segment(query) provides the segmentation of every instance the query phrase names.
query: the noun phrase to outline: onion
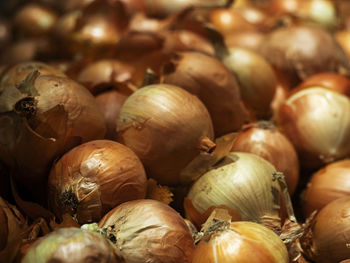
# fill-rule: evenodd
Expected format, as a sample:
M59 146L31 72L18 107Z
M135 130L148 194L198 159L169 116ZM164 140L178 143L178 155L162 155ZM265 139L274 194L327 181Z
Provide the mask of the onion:
M117 134L116 129L116 120L120 112L122 106L128 96L122 93L115 90L110 90L102 93L96 96L96 100L100 107L104 116L106 124L107 131L106 132L105 138L108 139L113 140L115 139Z
M350 154L350 143L349 139L350 133L350 100L349 98L334 91L319 87L312 87L300 91L291 96L280 108L278 118L278 122L283 131L293 144L297 150L301 164L304 168L314 169L326 164L345 157Z
M152 200L136 200L124 203L111 211L99 222L99 227L106 231L107 236L114 244L117 256L120 258L120 262L131 263L158 262L161 263L190 263L194 247L192 236L188 227L180 215L170 207L158 201Z
M16 86L7 86L0 96L0 135L0 159L9 165L17 169L16 180L26 188L37 189L41 185L40 191L31 192L33 197L44 189L45 179L51 166L51 162L60 155L77 145L95 139L103 138L105 133L104 119L93 96L86 89L70 79L52 75L44 75L38 76L38 71L34 71L22 82Z
M79 145L71 150L55 163L50 172L48 185L49 193L49 205L55 214L61 218L63 214L68 212L75 217L80 224L92 222L100 220L104 214L116 206L126 201L145 198L146 195L147 183L146 175L142 164L136 155L128 148L116 142L105 140L96 140Z
M246 49L254 51L258 51L261 45L265 38L265 36L263 33L256 31L240 31L229 35L225 36L225 42L228 47L237 47Z
M298 182L299 176L299 164L297 154L291 142L281 133L277 129L275 125L269 122L259 122L243 127L234 142L232 148L231 152L246 152L255 154L265 159L275 166L277 171L283 172L288 188L290 194L293 194Z
M197 95L207 108L212 118L216 137L234 131L240 129L243 123L248 120L248 114L241 100L239 89L236 79L232 72L218 60L212 57L196 52L182 52L176 54L164 67L164 73L161 80L164 83L176 85L185 89L191 93Z
M71 262L81 263L85 262L94 263L115 263L119 262L115 256L111 244L103 237L101 235L76 228L62 228L51 233L40 239L31 246L21 262L26 263L35 263L58 262L66 263Z
M246 106L253 111L257 119L267 118L270 114L271 109L270 106L276 90L277 80L273 69L267 61L260 55L252 51L239 48L230 48L228 55L224 57L223 62L230 70L234 72L239 84L241 96Z
M305 231L301 241L301 245L305 254L306 254L309 259L319 263L328 263L339 262L342 260L350 258L350 251L348 247L350 231L349 224L349 219L350 213L349 209L350 205L350 197L342 197L330 203L321 210L312 221L309 226Z
M303 195L303 208L305 216L309 216L313 211L322 209L325 206L332 201L339 198L350 195L349 187L350 169L350 160L344 160L342 161L335 162L326 166L313 175L307 186L307 187Z
M27 224L24 218L15 206L11 205L4 200L0 196L0 262L12 262L16 256L20 248L22 240L22 236L21 235L25 228Z
M280 187L277 181L273 181L273 175L276 171L272 164L257 155L249 153L240 153L237 152L229 154L211 170L206 173L193 184L185 200L184 205L186 215L198 226L204 223L214 208L219 207L227 208L230 211L235 211L239 213L238 219L261 223L271 228L278 229L281 225L281 219L279 218L280 204Z
M293 27L283 28L273 31L265 40L261 47L261 52L270 63L278 70L287 76L292 86L296 85L303 80L312 75L321 72L333 72L340 73L345 71L348 72L350 67L348 59L343 51L330 34L321 29L305 26L291 26Z
M180 173L190 161L196 157L201 151L206 152L211 151L215 145L208 139L213 139L213 129L211 119L207 110L200 100L186 91L178 87L170 85L160 84L141 88L134 93L124 102L117 120L118 141L124 144L133 150L142 161L149 176L155 179L161 184L174 185L180 183Z
M0 19L0 47L1 49L5 47L11 41L12 37L11 27L10 22L4 19Z
M349 58L350 56L350 44L349 46L350 40L350 34L349 30L343 30L345 31L340 31L336 32L334 36L336 40L343 49Z
M275 93L274 97L271 103L271 107L273 114L273 119L275 119L278 114L279 108L284 104L287 99L290 92L290 89L288 88L288 84L284 84L280 82L278 82Z

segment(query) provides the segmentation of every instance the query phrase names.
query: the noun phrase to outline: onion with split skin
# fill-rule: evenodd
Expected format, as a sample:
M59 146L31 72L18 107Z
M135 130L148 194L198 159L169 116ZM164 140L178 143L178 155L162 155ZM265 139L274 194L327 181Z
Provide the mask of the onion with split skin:
M60 219L64 213L70 213L81 224L95 222L99 220L110 210L121 203L132 200L145 198L146 195L147 183L146 175L142 164L137 156L129 149L125 146L116 142L107 140L97 140L78 145L60 158L53 166L50 173L48 181L48 189L49 207Z

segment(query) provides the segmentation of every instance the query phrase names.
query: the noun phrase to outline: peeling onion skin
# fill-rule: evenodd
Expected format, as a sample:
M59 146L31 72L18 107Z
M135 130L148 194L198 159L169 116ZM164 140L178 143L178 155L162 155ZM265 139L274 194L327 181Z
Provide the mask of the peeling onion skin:
M62 228L50 233L37 241L31 246L21 262L24 263L46 263L53 262L76 263L117 263L119 262L115 256L111 244L102 236L98 234L82 230L78 228Z
M233 144L231 151L234 152L247 152L255 154L265 159L275 166L276 170L281 172L284 174L290 195L293 194L298 182L299 176L299 164L298 157L293 145L288 139L288 138L281 133L274 124L265 122L258 122L244 127L239 133Z
M147 178L142 164L138 157L131 150L125 146L116 142L107 140L96 140L79 145L67 153L59 160L55 163L51 170L48 181L49 196L49 205L53 212L60 218L66 211L76 218L79 224L89 223L98 221L110 210L121 203L132 200L145 198L147 186Z
M207 108L212 118L216 137L226 134L233 131L239 130L244 123L248 121L249 115L247 110L242 102L238 84L234 75L225 65L215 58L196 52L182 52L176 54L164 67L164 71L161 82L178 86L197 96L204 104Z
M339 262L345 259L350 259L350 249L348 248L350 232L349 222L350 212L349 208L350 206L350 197L344 197L335 200L323 208L312 221L310 226L306 229L302 238L301 239L301 245L304 252L309 259L319 263L330 263Z
M207 110L203 104L197 97L178 87L171 85L161 84L145 86L136 91L124 102L117 120L117 140L132 149L142 161L146 170L148 176L157 180L160 184L175 185L180 183L180 173L185 166L200 153L201 140L204 136L213 139L213 128L211 119Z
M305 191L302 196L303 198L303 209L305 217L308 217L312 212L316 210L320 210L329 203L341 197L350 196L350 160L344 160L332 163L326 166L313 175L309 182Z
M167 205L155 200L136 200L124 203L111 211L99 222L99 227L107 229L107 237L113 240L117 256L121 258L120 262L131 263L142 263L146 262L153 263L191 263L192 255L194 248L194 243L189 229L182 217L173 209Z
M233 222L226 228L221 230L215 231L208 236L204 236L197 246L194 252L192 263L258 263L288 263L289 261L287 249L279 237L274 232L259 224L250 222Z
M300 91L289 97L285 103L280 107L277 120L278 125L293 144L297 150L301 166L307 169L316 169L326 164L345 157L350 154L350 100L349 98L334 91L319 87L314 87Z

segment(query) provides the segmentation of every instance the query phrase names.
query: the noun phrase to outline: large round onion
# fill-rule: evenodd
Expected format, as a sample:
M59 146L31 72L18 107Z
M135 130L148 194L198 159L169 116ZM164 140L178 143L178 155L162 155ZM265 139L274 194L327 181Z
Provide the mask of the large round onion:
M118 140L130 148L136 153L143 163L149 176L155 178L160 184L178 184L180 181L180 173L189 162L193 159L202 151L210 151L214 145L208 139L213 139L213 129L211 119L207 110L203 104L197 97L178 87L171 85L159 84L161 85L152 85L139 89L134 93L124 102L117 120Z
M79 145L64 155L60 160L55 163L50 172L48 185L49 193L49 206L60 219L64 213L69 213L75 217L80 224L98 221L110 210L121 203L132 200L146 198L147 181L145 172L141 162L135 154L125 146L116 142L107 140L96 140Z
M169 63L164 66L164 74L161 82L179 86L198 96L208 109L212 119L216 136L220 136L239 129L248 118L248 113L241 99L239 88L236 78L225 65L215 58L196 52L182 52L174 56Z
M80 263L115 263L119 262L115 256L111 244L103 237L101 235L76 228L63 228L55 231L36 241L30 248L21 262L26 263L37 263L58 262L67 263L71 262Z
M131 263L157 262L158 263L190 263L192 258L194 247L192 236L188 227L182 217L174 210L170 207L158 201L152 200L135 200L123 204L110 211L99 223L99 227L105 229L107 236L114 244L117 256L120 258L120 262Z
M305 167L314 169L338 159L343 158L350 154L350 99L347 97L337 92L320 87L312 87L300 91L292 95L280 108L278 116L278 122L283 131L294 145L298 153L301 164Z

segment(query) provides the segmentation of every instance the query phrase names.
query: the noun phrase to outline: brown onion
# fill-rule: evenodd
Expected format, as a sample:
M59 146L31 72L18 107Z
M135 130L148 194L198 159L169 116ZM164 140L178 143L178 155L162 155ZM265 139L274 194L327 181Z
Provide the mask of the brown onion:
M110 210L121 203L132 200L145 198L146 195L147 183L146 175L142 164L138 158L130 149L123 145L113 141L105 140L96 140L79 145L71 150L55 163L50 172L48 183L48 189L49 205L53 212L61 219L64 213L72 214L80 224L88 223L98 221Z
M321 209L329 203L334 200L346 196L350 196L349 186L350 170L350 160L345 160L341 161L335 162L326 166L313 175L309 182L305 191L303 194L303 201L302 203L305 216L309 216L313 211Z
M275 166L277 171L283 172L288 188L290 194L293 194L298 182L299 176L299 165L297 153L291 143L283 134L279 132L274 124L269 122L258 122L244 127L239 133L232 146L232 152L247 152L255 154L265 159Z
M336 32L334 36L336 40L343 49L349 58L350 56L350 32L349 30L346 30L342 31Z
M169 63L165 64L161 82L169 84L176 85L198 96L207 108L212 118L216 137L234 131L240 129L243 123L248 120L248 113L241 99L239 88L235 77L225 65L215 58L196 52L183 52L175 54Z
M345 157L350 154L350 140L348 139L350 135L350 99L347 97L334 91L319 87L311 87L293 94L280 108L278 116L278 122L280 127L293 144L297 150L302 167L314 169L323 165Z
M241 32L236 32L232 34L225 36L225 43L229 48L232 47L237 47L255 51L255 52L259 50L260 46L264 40L265 36L266 35L262 33L257 31L239 31Z
M191 262L194 245L190 231L184 220L177 212L167 205L155 200L136 200L122 204L111 211L99 222L99 226L106 231L107 236L114 244L117 256L120 258L120 262L131 263L158 262L156 263L189 263Z
M105 133L105 125L103 116L94 98L87 89L70 79L52 75L39 75L38 71L34 71L22 82L16 86L7 86L0 95L0 135L0 157L4 162L17 169L16 179L27 188L37 189L40 184L40 190L32 192L32 197L46 189L41 184L45 184L45 179L51 166L51 162L57 157L75 146L81 143L96 139L103 138Z
M275 30L267 36L261 47L261 52L265 57L277 70L286 75L292 85L296 85L311 75L321 72L334 72L339 73L344 72L348 72L350 68L348 59L343 51L330 34L323 30L318 28L306 26L292 26Z
M350 209L349 211L350 203L350 197L342 197L330 203L321 210L312 221L305 231L301 241L301 245L305 254L306 254L309 259L319 263L328 263L339 262L342 260L350 258L349 241L350 230L349 225Z
M66 263L70 262L81 263L115 263L119 262L115 256L112 246L105 238L98 234L77 228L62 228L50 233L33 244L30 248L21 262L26 263L36 263L59 262Z
M1 49L4 47L11 41L12 37L11 27L10 22L4 19L0 19L0 47Z
M286 85L280 82L279 81L276 87L275 95L271 103L271 107L273 114L273 119L275 119L278 113L280 107L284 104L287 99L290 92L290 89L288 88L288 84Z

